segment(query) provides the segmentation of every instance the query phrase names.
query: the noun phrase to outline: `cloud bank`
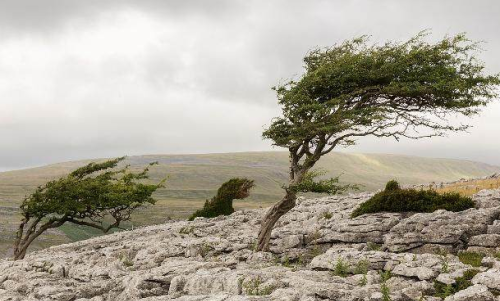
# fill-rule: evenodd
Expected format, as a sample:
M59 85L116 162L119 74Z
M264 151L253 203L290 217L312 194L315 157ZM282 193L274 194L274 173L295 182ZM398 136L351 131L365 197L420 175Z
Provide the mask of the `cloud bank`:
M312 48L326 46L360 35L369 34L374 42L406 39L425 29L433 29L431 39L466 31L472 40L484 40L482 58L492 74L500 72L500 40L498 36L500 3L496 1L281 1L219 1L45 0L0 1L0 136L2 140L0 151L0 169L6 170L74 159L156 153L195 153L270 150L270 142L261 140L262 129L279 111L271 86L301 73L303 56ZM480 117L471 121L475 126L470 132L432 140L395 142L386 140L364 139L349 151L399 153L427 156L471 159L500 165L500 140L496 138L500 130L500 103L488 107Z

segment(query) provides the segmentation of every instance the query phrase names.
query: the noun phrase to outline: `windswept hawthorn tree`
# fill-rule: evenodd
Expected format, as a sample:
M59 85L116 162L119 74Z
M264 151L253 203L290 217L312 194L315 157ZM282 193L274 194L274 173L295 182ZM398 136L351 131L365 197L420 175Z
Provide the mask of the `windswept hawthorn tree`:
M43 186L37 188L35 192L24 200L20 207L23 218L19 226L14 245L14 260L23 259L29 246L36 238L49 229L58 227L66 223L71 223L96 228L105 233L114 228L118 228L121 222L129 220L132 211L146 204L155 204L155 199L151 196L157 189L163 186L164 180L157 184L147 184L140 181L148 178L148 167L137 173L130 172L127 167L119 169L113 169L125 158L120 158L100 163L91 163L74 171L67 176L47 183ZM113 220L105 226L104 217Z
M280 218L295 206L297 192L314 190L325 191L331 186L331 192L336 192L335 181L325 182L315 182L311 176L310 171L319 159L339 146L349 146L355 144L357 138L367 136L417 139L427 137L441 136L448 132L465 131L469 126L448 121L451 116L472 116L497 96L496 87L500 82L499 75L484 75L484 65L477 60L478 44L472 42L463 34L445 38L435 43L424 42L425 33L421 33L405 42L391 42L381 45L369 45L366 37L357 38L329 48L312 50L304 59L305 73L297 80L293 80L274 88L282 111L282 116L274 119L269 127L263 132L263 137L272 140L275 145L289 149L290 163L289 181L283 199L268 210L262 221L258 239L257 250L267 250L274 225Z

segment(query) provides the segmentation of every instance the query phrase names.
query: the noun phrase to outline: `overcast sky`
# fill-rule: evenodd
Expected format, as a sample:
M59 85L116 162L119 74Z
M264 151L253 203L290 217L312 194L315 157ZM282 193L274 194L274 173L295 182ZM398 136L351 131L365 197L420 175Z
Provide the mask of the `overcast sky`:
M406 39L425 29L432 29L431 40L465 31L472 39L486 41L481 57L491 74L500 72L500 1L493 0L459 1L412 0L320 1L244 1L92 0L1 0L0 8L0 171L77 159L142 154L195 153L271 150L270 142L261 140L261 131L279 111L274 94L270 87L302 72L302 58L312 47L329 45L367 33L374 42ZM500 101L484 109L484 113L470 122L476 126L468 133L453 134L448 137L422 141L364 139L347 151L407 154L433 157L464 158L500 165Z

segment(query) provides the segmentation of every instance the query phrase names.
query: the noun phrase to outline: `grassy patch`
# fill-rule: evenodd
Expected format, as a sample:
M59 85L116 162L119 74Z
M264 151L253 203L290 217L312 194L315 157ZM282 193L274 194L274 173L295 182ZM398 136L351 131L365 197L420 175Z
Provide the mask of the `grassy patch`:
M380 251L382 246L383 245L371 242L367 242L367 247L369 251Z
M390 181L385 190L376 194L371 198L359 206L350 216L355 217L368 213L387 212L432 212L439 209L443 209L456 212L465 210L469 208L473 208L475 204L472 199L468 197L464 197L457 193L448 193L440 194L433 190L400 189L399 187L395 187L394 183Z
M262 287L262 280L260 277L256 277L245 282L244 281L243 279L240 279L244 293L247 295L254 296L262 296L271 294L274 290L275 288L272 286L266 286Z
M438 188L437 191L440 193L454 192L459 193L464 196L471 196L481 190L486 189L495 189L500 188L500 178L492 179L472 180L456 183L442 188Z
M331 214L333 213L331 213L327 211L326 213L325 211L322 215L323 218L326 219L331 219L333 215Z
M445 284L438 281L434 281L435 297L445 298L469 287L472 285L471 281L474 276L480 271L475 269L474 269L470 269L465 271L463 276L456 278L454 284Z
M387 282L392 276L391 272L389 271L383 271L385 272L380 272L381 280L382 281L381 285L382 301L391 301L390 294L390 290L388 286L387 287Z
M458 255L460 261L465 264L468 264L474 267L480 267L481 265L482 260L485 256L485 255L481 253L471 252L460 252Z
M349 267L347 263L341 258L338 258L333 271L332 272L333 275L336 276L345 277L348 275L348 271Z

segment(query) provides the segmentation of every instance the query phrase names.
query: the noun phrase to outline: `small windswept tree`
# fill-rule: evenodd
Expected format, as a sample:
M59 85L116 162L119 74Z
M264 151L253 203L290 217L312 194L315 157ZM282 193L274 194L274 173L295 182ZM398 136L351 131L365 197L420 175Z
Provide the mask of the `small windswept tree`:
M157 189L163 186L164 180L157 184L146 184L142 180L147 179L149 167L137 173L130 172L127 166L120 169L114 169L124 159L123 157L100 163L91 163L74 171L67 176L47 183L43 186L37 188L33 194L24 199L20 207L22 216L22 220L19 226L14 245L14 260L23 259L29 246L36 238L49 229L59 227L67 222L99 229L105 233L114 228L119 228L121 222L129 220L132 212L136 209L147 204L155 204L155 199L151 196ZM112 219L110 223L105 225L104 218Z
M197 217L204 217L211 218L223 215L229 215L234 212L233 203L233 199L242 199L247 198L250 194L250 189L254 187L254 181L244 178L233 178L222 184L217 193L211 200L206 200L206 201L202 209L198 210L192 214L189 220L193 220Z
M304 59L305 72L300 79L291 81L274 88L282 109L282 116L274 119L272 123L263 133L263 137L272 140L274 145L287 148L290 156L290 172L284 198L268 210L262 221L258 239L257 250L268 250L272 230L278 219L294 207L298 187L305 191L303 183L306 179L311 187L316 187L308 174L319 159L339 146L349 146L355 144L357 138L367 136L417 139L427 137L443 136L447 132L465 131L469 126L450 122L450 116L472 116L497 96L496 87L500 82L498 75L484 75L484 65L475 58L479 45L470 41L462 34L445 38L435 43L424 42L425 32L405 42L369 45L366 37L357 38L329 48L312 50Z

